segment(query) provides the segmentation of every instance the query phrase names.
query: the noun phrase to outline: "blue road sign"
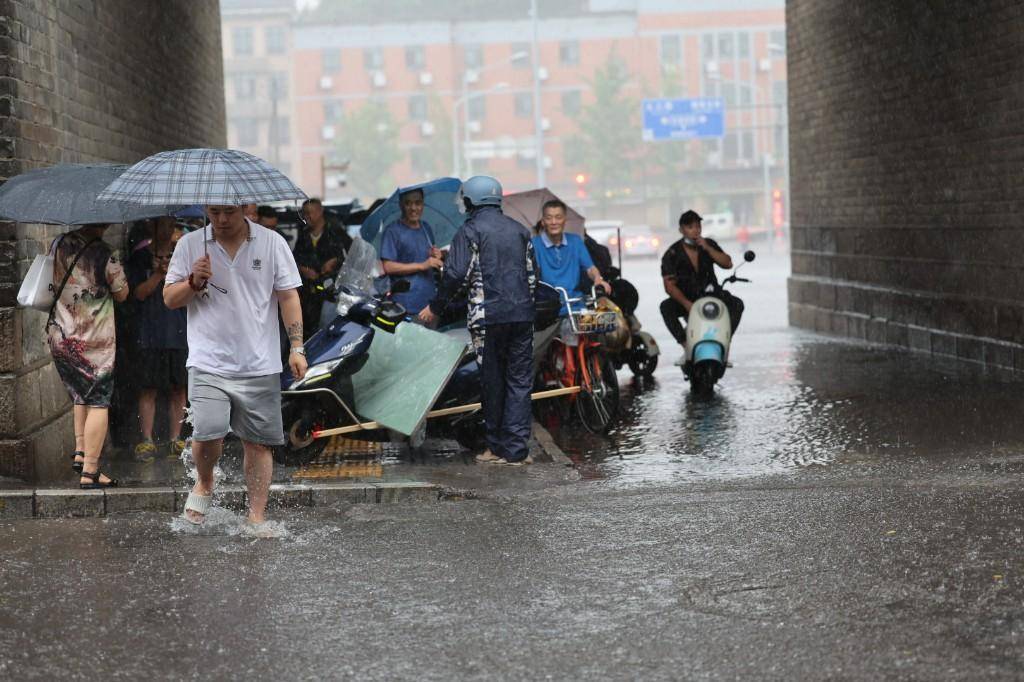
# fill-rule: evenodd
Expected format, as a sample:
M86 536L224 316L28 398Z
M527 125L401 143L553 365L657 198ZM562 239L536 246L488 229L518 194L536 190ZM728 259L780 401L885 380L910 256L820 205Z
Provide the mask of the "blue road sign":
M643 137L644 141L671 140L716 137L724 136L724 106L722 98L696 98L694 99L646 99L642 100L643 124Z

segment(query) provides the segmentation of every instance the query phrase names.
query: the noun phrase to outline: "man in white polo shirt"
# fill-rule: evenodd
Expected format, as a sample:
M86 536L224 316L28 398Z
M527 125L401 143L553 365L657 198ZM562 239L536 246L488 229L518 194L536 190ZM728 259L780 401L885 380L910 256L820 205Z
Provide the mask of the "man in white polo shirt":
M214 467L221 454L224 436L231 430L243 441L249 508L248 521L257 529L264 521L273 465L271 447L283 443L280 386L281 365L278 309L290 342L289 364L294 377L304 377L307 366L303 347L302 318L298 290L303 282L284 238L247 219L241 206L207 206L209 225L178 240L165 278L164 301L169 308L187 307L188 371L188 394L193 417L193 453L199 478L186 502L184 518L195 524L203 523L212 497Z

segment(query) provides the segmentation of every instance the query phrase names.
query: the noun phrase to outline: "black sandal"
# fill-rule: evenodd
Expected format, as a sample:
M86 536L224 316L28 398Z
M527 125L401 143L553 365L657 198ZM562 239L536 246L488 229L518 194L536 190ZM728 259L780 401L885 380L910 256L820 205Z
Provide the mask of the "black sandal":
M118 487L118 481L115 479L111 479L105 483L98 480L101 473L99 470L91 473L84 470L80 472L81 477L91 479L92 483L80 483L80 489L86 490L91 489L101 489Z
M82 456L84 460L85 453L82 451L74 451L71 456L72 464L72 468L74 472L81 473L84 465L84 461L77 461L74 459L78 456Z

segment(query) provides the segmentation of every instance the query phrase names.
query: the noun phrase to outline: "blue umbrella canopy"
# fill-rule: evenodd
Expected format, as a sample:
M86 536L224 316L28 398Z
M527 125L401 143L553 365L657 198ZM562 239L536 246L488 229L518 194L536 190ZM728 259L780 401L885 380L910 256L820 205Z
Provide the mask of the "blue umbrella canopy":
M425 204L422 219L430 225L435 239L435 246L442 247L449 245L457 229L464 223L466 218L461 200L461 192L462 182L456 178L446 177L415 185L399 188L383 203L370 213L363 222L360 233L361 237L379 250L380 237L384 228L401 218L401 210L399 200L401 194L418 189L423 191Z
M101 164L65 164L30 171L11 178L0 187L0 218L18 222L63 225L77 225L107 223L118 223L171 214L181 206L171 205L153 205L145 206L97 200L99 193L127 169L127 165Z

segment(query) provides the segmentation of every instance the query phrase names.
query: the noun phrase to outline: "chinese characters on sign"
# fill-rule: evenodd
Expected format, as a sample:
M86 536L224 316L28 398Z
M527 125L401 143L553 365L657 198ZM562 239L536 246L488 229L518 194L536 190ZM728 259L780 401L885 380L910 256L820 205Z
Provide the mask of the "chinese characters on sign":
M724 107L722 98L697 98L693 99L646 99L642 101L643 124L643 140L648 141L720 137L724 136Z

